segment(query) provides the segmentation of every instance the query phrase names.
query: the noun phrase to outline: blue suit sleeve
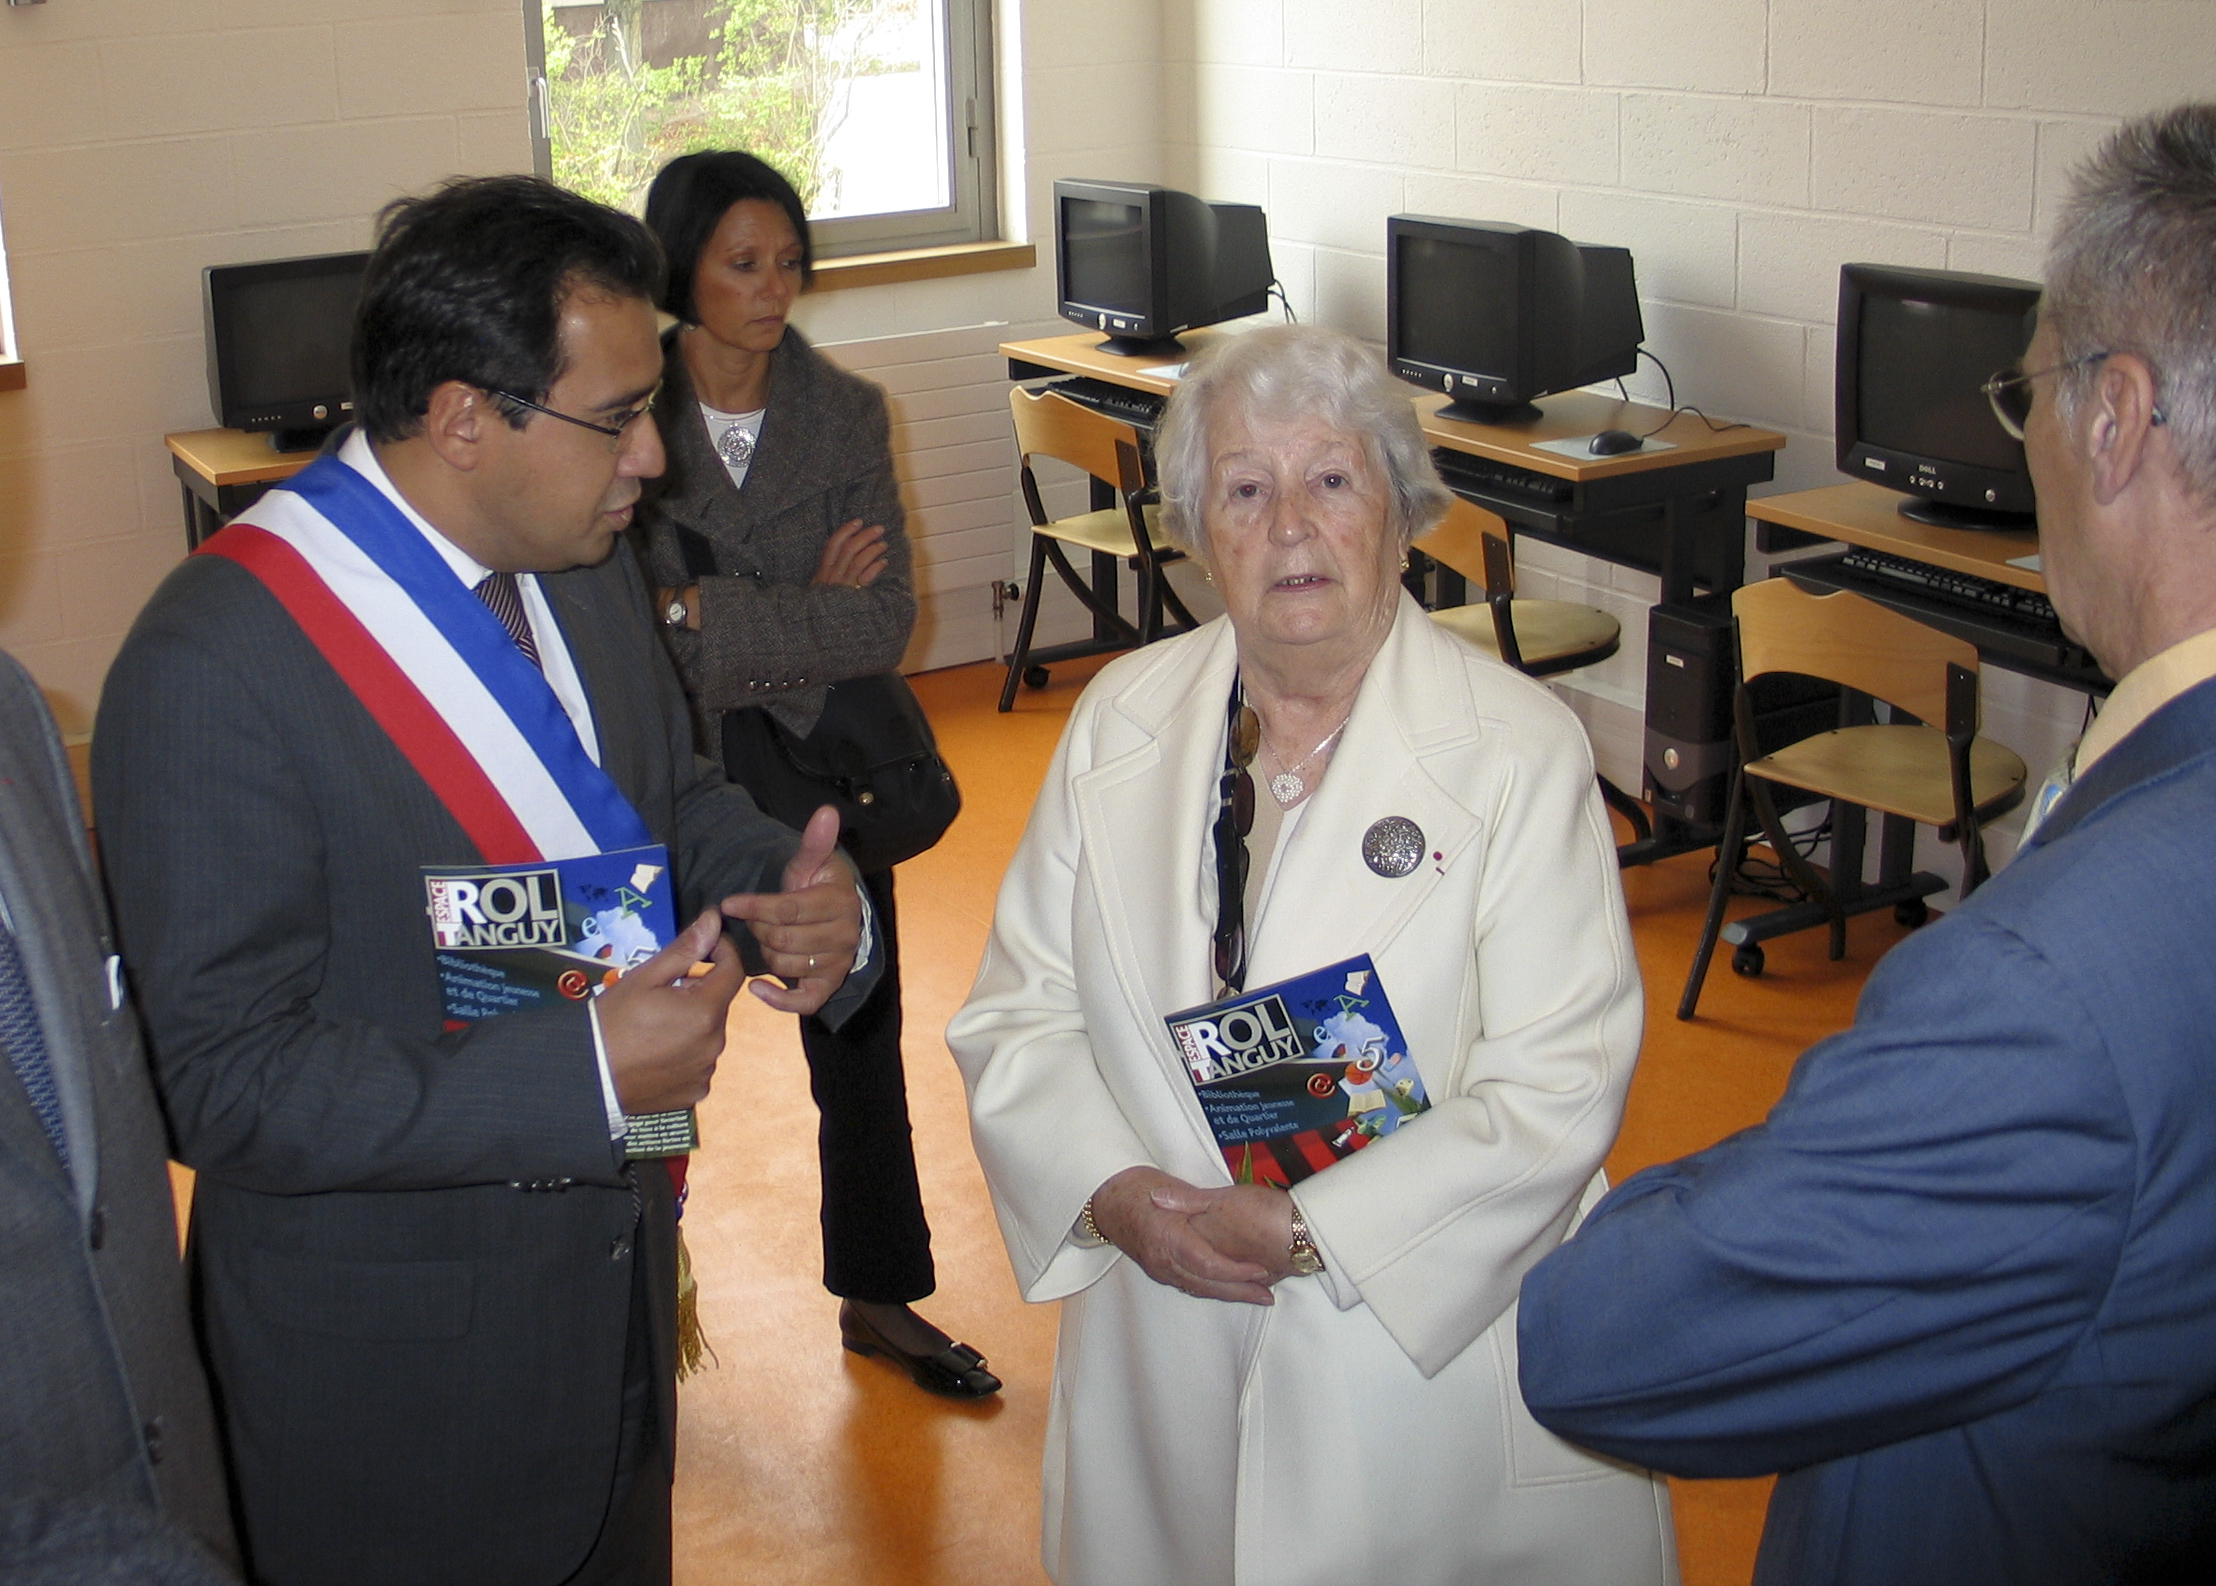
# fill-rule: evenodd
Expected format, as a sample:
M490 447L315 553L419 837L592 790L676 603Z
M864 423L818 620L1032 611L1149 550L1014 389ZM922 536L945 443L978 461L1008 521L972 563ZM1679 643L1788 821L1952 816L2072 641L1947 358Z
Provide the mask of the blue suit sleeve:
M1522 1388L1535 1417L1562 1436L1621 1459L1688 1476L1747 1476L1832 1459L1988 1415L2030 1399L2091 1324L2115 1271L2132 1205L2135 1137L2100 1031L2046 962L2014 935L1984 920L1960 916L1900 945L1872 975L1854 1028L1809 1050L1769 1120L1702 1153L1634 1176L1524 1282L1519 1325Z

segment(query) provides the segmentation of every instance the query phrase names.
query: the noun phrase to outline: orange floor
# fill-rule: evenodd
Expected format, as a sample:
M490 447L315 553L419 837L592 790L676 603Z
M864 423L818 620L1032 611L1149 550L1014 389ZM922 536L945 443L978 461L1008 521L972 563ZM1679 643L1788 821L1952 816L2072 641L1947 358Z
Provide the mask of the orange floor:
M678 1579L684 1585L994 1586L1037 1582L1038 1468L1055 1325L1053 1309L1024 1306L1014 1290L967 1137L959 1079L939 1034L970 986L997 886L1066 713L1090 667L1063 666L1046 693L1023 692L1012 716L994 713L998 668L965 667L915 679L964 790L966 810L943 844L899 872L911 1101L941 1283L925 1314L985 1351L1008 1385L997 1401L970 1407L929 1399L878 1363L844 1356L837 1345L836 1304L819 1285L812 1114L794 1026L742 996L731 1047L701 1121L708 1146L696 1160L687 1229L701 1277L704 1321L722 1364L683 1385L677 1501ZM1647 1043L1611 1171L1619 1176L1756 1122L1783 1088L1793 1057L1814 1038L1847 1024L1863 975L1899 932L1883 914L1854 922L1847 961L1827 964L1820 932L1771 944L1767 976L1746 982L1717 967L1695 1025L1671 1017L1705 896L1706 856L1691 856L1625 877L1650 999ZM1767 1482L1677 1483L1681 1562L1687 1586L1736 1586L1749 1578Z

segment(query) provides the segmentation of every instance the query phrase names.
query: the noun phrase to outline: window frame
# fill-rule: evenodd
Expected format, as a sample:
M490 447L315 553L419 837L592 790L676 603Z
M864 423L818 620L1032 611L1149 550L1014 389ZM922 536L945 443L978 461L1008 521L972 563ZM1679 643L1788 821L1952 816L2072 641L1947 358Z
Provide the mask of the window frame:
M14 324L4 229L0 229L0 391L23 389L25 384L23 362Z
M941 8L947 91L945 132L952 202L940 208L810 220L817 261L994 241L999 238L997 136L991 0L923 0ZM550 87L546 76L542 0L523 0L528 124L534 170L542 177L552 177Z

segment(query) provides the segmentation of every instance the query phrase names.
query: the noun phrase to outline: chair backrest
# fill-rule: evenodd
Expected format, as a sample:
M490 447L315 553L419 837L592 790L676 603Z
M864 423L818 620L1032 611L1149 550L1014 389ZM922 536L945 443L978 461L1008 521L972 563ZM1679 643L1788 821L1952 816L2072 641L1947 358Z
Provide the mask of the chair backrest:
M1129 494L1143 488L1139 436L1133 426L1090 409L1050 390L1034 393L1017 386L1010 389L1010 404L1018 446L1027 464L1031 456L1049 456L1081 469Z
M1514 594L1513 555L1506 521L1456 496L1437 525L1412 543L1425 554L1483 588L1489 598Z
M1978 667L1976 647L1846 590L1818 596L1804 591L1788 577L1780 576L1743 586L1731 596L1738 627L1742 679L1774 672L1790 672L1829 680L1907 711L1928 724L1944 729L1948 721L1948 683L1950 663L1975 678Z

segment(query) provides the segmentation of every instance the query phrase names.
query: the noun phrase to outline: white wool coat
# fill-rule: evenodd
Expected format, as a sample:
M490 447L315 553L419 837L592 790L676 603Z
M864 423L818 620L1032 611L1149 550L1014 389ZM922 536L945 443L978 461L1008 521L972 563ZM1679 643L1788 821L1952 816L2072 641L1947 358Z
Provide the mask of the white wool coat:
M1094 1189L1123 1168L1146 1163L1203 1186L1230 1182L1162 1019L1208 1000L1216 890L1210 832L1236 653L1226 621L1130 654L1104 670L1077 705L1002 889L979 980L948 1034L969 1089L973 1134L1022 1292L1063 1306L1045 1463L1043 1562L1060 1586L1292 1586L1355 1581L1612 1586L1676 1581L1667 1492L1658 1479L1583 1454L1535 1424L1517 1392L1515 1301L1521 1278L1597 1196L1642 1032L1642 995L1612 847L1581 725L1547 690L1445 634L1404 597L1323 782L1289 838L1250 946L1250 987L1371 953L1434 1105L1431 1111L1302 1184L1296 1192L1328 1271L1279 1283L1271 1308L1198 1299L1155 1283L1117 1250L1073 1243L1070 1228ZM1383 878L1363 861L1363 833L1383 816L1411 818L1424 832L1424 859L1412 875Z

